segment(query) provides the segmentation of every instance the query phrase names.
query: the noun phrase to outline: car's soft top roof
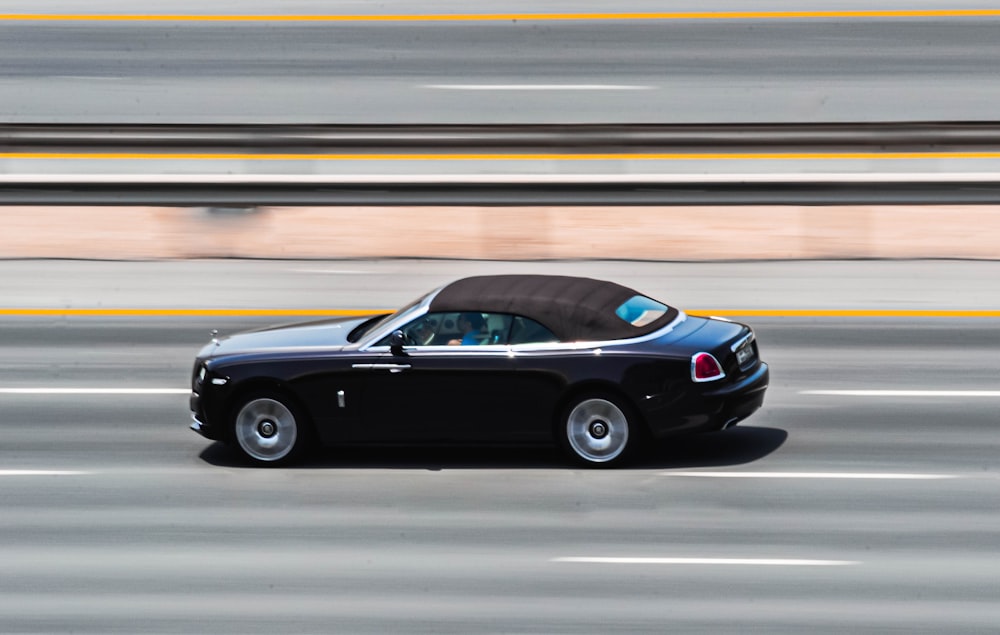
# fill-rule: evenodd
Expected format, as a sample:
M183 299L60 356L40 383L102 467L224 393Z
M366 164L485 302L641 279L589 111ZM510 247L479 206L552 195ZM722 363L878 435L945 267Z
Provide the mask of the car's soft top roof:
M669 308L665 314L651 323L636 327L616 315L615 310L629 299L640 294L630 288L611 282L581 277L538 275L494 275L470 277L456 281L442 288L429 304L429 311L474 311L515 314L530 318L546 326L562 341L597 341L629 338L653 332L673 321L679 313L677 309Z

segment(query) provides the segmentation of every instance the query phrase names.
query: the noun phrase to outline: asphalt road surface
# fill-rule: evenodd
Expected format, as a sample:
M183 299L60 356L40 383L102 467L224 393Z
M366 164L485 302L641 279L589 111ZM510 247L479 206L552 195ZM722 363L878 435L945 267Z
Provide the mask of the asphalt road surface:
M468 7L468 3L436 2L418 8L407 2L370 3L180 2L137 11L135 4L106 0L88 4L5 0L0 7L0 119L7 122L396 123L611 123L905 121L993 120L1000 93L1000 44L995 36L1000 17L987 14L918 15L913 10L954 10L949 2L760 2L753 11L805 11L800 18L735 15L724 20L645 17L623 20L610 17L607 4L589 1L528 3L517 1L503 7L505 15L455 21L448 16L485 13L498 7ZM744 3L717 1L700 3L639 1L615 5L613 13L747 11ZM209 21L209 15L266 15L263 21ZM897 15L821 14L852 9L902 11ZM332 19L276 20L291 13ZM137 21L118 17L146 12L160 15ZM539 13L577 15L544 20L530 18ZM972 2L961 9L995 9L987 3ZM101 16L95 21L71 17L82 12ZM15 14L35 14L32 20L13 19Z
M370 307L392 305L425 289L419 284L471 270L532 268L612 277L661 291L665 280L690 301L729 296L748 308L993 309L994 263L769 263L753 264L364 262L282 263L216 263L0 262L4 290L0 321L0 493L0 631L12 633L524 632L990 633L1000 621L998 541L1000 318L752 317L764 358L772 365L773 381L764 409L733 430L658 446L632 468L610 471L570 469L556 451L413 449L329 451L304 467L273 470L248 468L234 453L187 430L186 393L191 358L213 327L226 331L275 320L259 317L14 315L14 308ZM813 294L794 285L813 280Z

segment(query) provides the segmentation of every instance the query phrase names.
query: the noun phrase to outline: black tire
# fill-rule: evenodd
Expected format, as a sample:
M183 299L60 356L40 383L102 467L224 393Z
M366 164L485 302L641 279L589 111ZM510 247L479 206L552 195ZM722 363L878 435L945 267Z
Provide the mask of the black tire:
M262 466L278 466L291 464L300 459L309 443L310 431L307 423L292 400L282 393L271 391L260 391L246 394L236 402L231 414L231 429L234 446L254 464Z
M561 412L556 431L560 444L571 460L576 464L589 467L606 468L619 466L631 459L641 435L640 425L631 408L619 398L607 393L588 393L572 398Z

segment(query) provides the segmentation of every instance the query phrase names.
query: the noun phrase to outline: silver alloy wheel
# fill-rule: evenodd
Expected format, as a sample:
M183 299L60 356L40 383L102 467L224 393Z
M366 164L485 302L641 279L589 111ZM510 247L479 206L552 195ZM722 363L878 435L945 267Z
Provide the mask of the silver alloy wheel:
M294 416L288 407L276 400L268 398L256 398L245 403L236 415L234 429L236 438L242 450L253 459L263 462L276 462L286 457L294 450L298 436L298 427Z
M619 457L627 447L629 438L629 426L627 418L621 409L609 400L598 398L588 398L578 403L569 413L566 420L566 436L569 446L580 458L592 463L606 463Z

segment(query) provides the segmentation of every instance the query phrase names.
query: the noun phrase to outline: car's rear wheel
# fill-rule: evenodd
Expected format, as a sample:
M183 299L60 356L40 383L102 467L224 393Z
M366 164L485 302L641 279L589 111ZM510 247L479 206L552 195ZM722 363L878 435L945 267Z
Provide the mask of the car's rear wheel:
M631 453L638 430L628 408L613 396L601 394L582 396L571 401L564 410L560 425L560 441L572 460L580 464L595 467L610 467L618 465L625 461Z
M295 408L287 397L273 393L261 393L245 397L234 410L233 421L233 436L240 450L255 463L265 465L274 465L287 464L300 456L305 445L306 429L301 418L297 416Z

